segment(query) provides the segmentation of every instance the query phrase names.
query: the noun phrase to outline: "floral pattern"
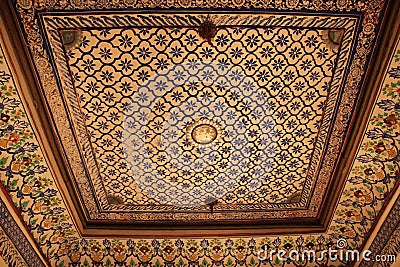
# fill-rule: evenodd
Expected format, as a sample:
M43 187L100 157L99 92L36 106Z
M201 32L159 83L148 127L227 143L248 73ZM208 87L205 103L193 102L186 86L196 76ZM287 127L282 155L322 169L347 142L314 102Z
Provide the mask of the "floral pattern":
M81 30L81 35L87 42L74 50L74 55L67 59L73 76L83 78L75 81L75 85L93 150L107 195L120 198L123 203L133 209L135 204L153 206L157 204L189 205L198 204L209 198L219 198L219 204L251 204L267 202L286 203L288 197L297 191L302 191L312 178L303 175L297 171L310 169L312 151L317 144L312 140L324 141L317 126L323 120L322 113L329 114L324 104L327 100L328 88L322 85L332 83L332 70L322 71L323 65L337 60L337 49L328 48L325 40L326 30L269 29L268 34L262 35L267 28L256 29L248 28L235 35L236 28L226 27L216 36L216 40L224 40L222 47L211 47L196 37L196 28L182 28L174 39L169 38L176 29L149 29L142 35L141 28L125 30L111 29L99 39L97 30ZM213 146L195 148L186 137L185 133L196 118L213 120L224 129L224 137L220 136ZM119 49L111 48L114 61L96 56L97 51L101 51L110 43L117 42ZM266 47L272 51L270 61L259 60L256 55ZM298 62L309 62L310 66L300 71L284 67ZM226 44L234 58L245 62L243 67L235 60L227 59L223 48ZM290 61L282 57L284 52L295 50L297 61ZM305 86L297 87L295 93L290 93L289 85L293 80ZM313 54L322 51L326 51L316 63L309 60ZM153 38L165 40L162 45L149 45L148 40ZM273 47L281 36L284 40L279 51ZM119 70L118 66L122 66L122 76L116 80ZM137 36L134 44L129 36ZM289 150L291 146L296 146L296 152ZM307 48L300 49L302 43L306 43ZM270 136L274 137L274 144L270 144ZM191 51L200 51L198 57ZM165 53L170 53L170 57L163 58ZM214 64L223 60L225 65ZM232 77L232 82L226 80L227 76ZM93 51L93 55L88 55L88 50ZM276 117L271 113L278 110ZM311 82L305 81L309 75ZM250 178L244 173L252 173ZM98 69L92 66L105 66ZM109 64L116 66L108 69Z

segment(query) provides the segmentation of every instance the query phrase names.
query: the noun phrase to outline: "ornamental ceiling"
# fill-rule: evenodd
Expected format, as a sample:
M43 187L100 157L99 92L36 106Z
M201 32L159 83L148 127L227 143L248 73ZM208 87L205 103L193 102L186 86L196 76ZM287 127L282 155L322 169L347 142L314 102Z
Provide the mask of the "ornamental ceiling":
M350 49L358 20L323 17L313 17L314 23L303 23L307 17L266 15L213 15L208 19L218 21L220 28L210 44L199 36L196 25L206 18L201 15L150 15L145 19L137 15L110 16L109 20L102 22L102 17L84 16L94 24L110 23L107 28L85 29L62 31L58 27L70 28L71 25L54 25L62 18L53 16L44 18L55 62L59 69L60 82L65 85L63 96L72 126L69 130L64 127L67 118L52 110L56 121L62 121L58 130L61 137L73 135L76 142L65 150L67 157L82 157L86 165L72 168L77 186L90 219L115 218L117 211L130 211L117 219L133 221L150 220L204 220L260 219L294 217L314 217L321 205L323 195L333 175L333 165L323 164L324 160L336 160L339 153L323 153L341 144L327 141L337 132L329 128L343 124L335 119L342 117L339 111L351 112L352 106L337 110L341 98L352 97L343 93L344 68L349 64ZM128 27L133 19L137 22L138 28L112 28L118 22L123 22L117 27ZM200 131L210 131L210 140L198 140L204 133ZM66 46L62 42L72 33L75 39ZM167 26L171 21L175 24L182 22L178 27ZM216 201L210 218L210 204Z
M1 10L12 9L17 23L11 26L21 34L2 33L1 90L0 165L1 179L6 195L14 204L37 244L31 251L15 257L15 262L31 264L26 253L38 254L32 261L45 255L44 265L61 266L82 264L88 266L162 266L182 262L180 266L247 265L257 259L257 249L262 246L306 249L337 246L337 239L346 238L348 248L363 248L372 235L384 207L393 208L398 182L399 56L395 49L397 33L387 33L381 25L389 25L398 4L391 2L289 2L253 3L235 1L231 3L203 3L207 9L196 8L189 2L164 3L63 1L35 1L21 0L4 4ZM34 77L26 78L28 69L20 64L23 52L9 49L12 38L21 42L26 50L25 62L30 62ZM392 216L393 222L381 236L388 236L398 228L398 216ZM386 37L392 50L381 49L383 41L378 36ZM390 246L382 247L372 243L376 251L394 251ZM220 5L233 8L252 7L251 11L222 9ZM9 246L11 251L20 250L11 236ZM285 263L275 262L253 263L280 266ZM315 262L316 266L323 266L328 262ZM380 70L382 74L371 74L372 70ZM4 236L11 231L3 226ZM382 67L377 63L379 54Z
M360 29L362 16L358 15L312 14L283 14L267 12L249 14L215 13L140 14L128 13L97 14L89 12L72 14L38 13L40 26L53 71L58 90L46 86L44 97L70 176L78 200L86 221L126 221L130 223L174 221L179 222L210 222L243 220L256 221L310 218L319 218L330 185L336 184L334 172L348 132L351 119L363 77L362 63L367 61L367 50L356 53L357 33ZM202 38L199 29L208 23L217 28L212 39ZM364 42L374 43L373 23L364 28ZM49 66L42 58L38 58L37 72L47 73Z

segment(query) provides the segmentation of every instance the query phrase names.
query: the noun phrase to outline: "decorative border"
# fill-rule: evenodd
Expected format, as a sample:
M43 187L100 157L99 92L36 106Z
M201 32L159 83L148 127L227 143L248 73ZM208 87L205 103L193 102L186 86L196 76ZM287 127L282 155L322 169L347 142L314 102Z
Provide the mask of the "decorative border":
M383 255L385 251L391 251L400 252L400 240L392 240L393 237L397 239L400 232L400 197L399 195L395 202L391 208L385 220L381 226L372 243L368 248L372 253L370 259L378 255ZM394 47L393 55L389 63L389 67L391 66L395 68L388 68L388 75L394 78L400 79L400 35L397 33L397 43ZM359 266L362 267L374 266L375 262L362 260ZM389 266L392 264L389 262L382 262L382 266ZM392 83L391 86L396 87L400 84L400 80L396 83ZM397 179L400 179L400 173L397 174ZM394 234L398 231L397 238ZM386 87L390 86L386 83ZM384 107L383 101L381 104Z
M386 250L386 248L393 246L395 251L400 252L400 243L396 244L395 242L391 243L391 239L394 233L400 229L400 196L399 196L390 211L389 214L376 235L370 247L368 248L372 253L370 258L372 258L376 255L383 255L382 252ZM366 267L375 265L373 261L367 261L363 260L358 267ZM390 265L390 263L387 264Z
M150 1L144 0L124 0L115 2L90 0L76 1L77 0L63 1L54 0L46 2L23 0L11 0L18 5L20 10L74 10L97 10L112 9L121 10L129 8L143 9L154 8L166 8L170 9L179 8L183 8L187 9L194 8L225 8L236 9L240 8L245 9L262 9L294 10L303 10L326 11L339 12L362 11L371 14L371 19L379 17L378 13L383 6L382 1L364 3L360 3L356 0L346 1L333 1L327 2L321 1L293 0L289 1L271 0L266 1L238 0L224 0L220 1L210 0L169 0L171 1L157 0Z
M11 206L13 206L12 200L4 196L8 193L4 186L3 176L10 177L11 168L4 168L6 163L9 159L9 154L13 152L4 149L4 138L6 135L8 127L5 128L4 118L10 119L12 115L18 115L16 110L9 115L4 112L8 108L15 107L19 102L9 98L10 94L4 93L4 88L7 88L7 84L9 90L14 87L10 83L14 85L15 82L10 69L10 63L4 49L5 49L3 41L4 35L0 34L0 65L5 65L4 67L0 66L0 104L1 102L0 112L1 116L0 131L1 146L0 151L0 178L0 256L11 266L47 266L42 260L38 253L30 242L28 238L18 224L15 218L6 205L5 201L9 201ZM24 124L17 120L15 125L18 129L18 123L22 128ZM14 212L16 213L20 210Z
M46 177L52 177L47 162L43 165L41 163L45 162L38 140L34 133L26 111L28 109L21 96L21 88L16 88L18 79L13 72L17 60L12 53L5 53L9 47L6 41L9 37L8 32L0 32L0 195L8 194L11 204L16 207L16 213L20 215L28 230L32 235L39 248L46 253L45 258L49 259L49 255L53 255L55 250L50 249L55 240L59 241L57 233L61 232L65 235L71 236L70 228L73 224L65 222L71 218L65 208L57 206L63 201L58 191L50 188L56 182ZM18 225L1 197L0 202L0 232L4 235L0 237L0 250L0 256L6 257L6 261L12 266L48 266L46 262L42 261L39 255ZM4 21L0 21L3 31ZM40 188L47 188L42 192ZM8 250L3 253L2 249ZM48 223L53 221L53 225ZM52 228L55 223L56 227Z
M7 236L12 243L15 248L10 247L6 248L4 254L0 255L11 265L13 265L9 263L15 262L18 267L22 263L18 256L20 255L24 260L27 266L32 266L45 267L39 256L23 232L19 227L17 223L1 198L0 199L0 225L1 229ZM18 255L14 252L18 251ZM2 251L0 248L0 252Z
M25 261L16 248L13 243L5 233L4 231L0 226L0 256L8 266L20 266L29 267L29 266Z

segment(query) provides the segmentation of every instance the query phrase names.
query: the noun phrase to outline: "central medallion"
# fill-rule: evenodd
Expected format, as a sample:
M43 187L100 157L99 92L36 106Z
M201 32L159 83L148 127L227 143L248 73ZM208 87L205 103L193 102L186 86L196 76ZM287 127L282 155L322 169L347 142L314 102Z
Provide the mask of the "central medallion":
M208 146L220 139L222 131L220 125L214 121L206 118L199 119L195 119L192 123L190 123L186 129L186 135L193 145L198 146Z
M214 126L207 124L201 124L194 127L191 134L193 141L194 141L199 144L209 144L215 140L217 136L217 130Z

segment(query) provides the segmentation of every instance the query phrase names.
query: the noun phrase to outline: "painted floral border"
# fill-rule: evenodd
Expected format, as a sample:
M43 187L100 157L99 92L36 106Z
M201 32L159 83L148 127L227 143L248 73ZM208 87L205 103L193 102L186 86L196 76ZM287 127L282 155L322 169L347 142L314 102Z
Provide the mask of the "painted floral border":
M6 262L10 266L35 266L40 267L45 266L41 260L39 256L23 232L19 227L17 223L10 213L2 199L0 199L0 255Z
M0 225L0 256L8 266L14 266L29 267L29 266L25 261L16 248L11 240L5 233L5 232Z

